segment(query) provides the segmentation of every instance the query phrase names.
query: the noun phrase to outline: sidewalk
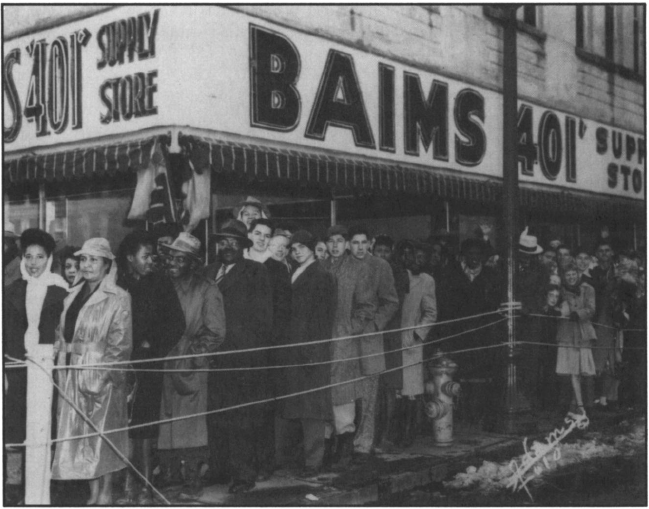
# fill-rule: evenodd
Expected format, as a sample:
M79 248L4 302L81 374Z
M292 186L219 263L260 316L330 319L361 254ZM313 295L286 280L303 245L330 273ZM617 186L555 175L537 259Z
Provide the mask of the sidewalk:
M227 485L214 485L205 487L203 496L199 500L189 503L185 500L175 498L173 492L167 492L175 505L272 506L316 506L320 505L341 506L375 503L397 493L444 479L450 474L465 468L469 461L479 456L503 455L507 458L522 452L522 438L478 431L475 427L456 426L455 441L451 446L443 447L436 446L432 436L420 436L411 447L388 454L378 452L373 459L362 465L351 465L347 471L339 473L324 473L314 478L302 479L293 472L286 470L277 470L269 481L259 483L251 492L234 495L229 495Z
M470 465L480 464L483 460L504 461L523 453L523 436L511 436L481 431L479 427L456 423L454 441L451 446L441 447L436 445L432 436L419 436L411 447L390 453L378 452L372 460L362 465L351 465L347 471L336 473L324 473L314 478L302 479L297 476L297 472L277 470L269 481L259 483L251 492L230 496L227 485L214 485L205 487L203 496L197 501L181 500L174 496L174 490L165 492L174 505L241 506L347 506L373 504L390 498L399 493L446 479ZM550 414L537 416L538 431L528 439L540 439L562 424L562 419ZM589 429L596 429L622 419L620 412L596 417Z

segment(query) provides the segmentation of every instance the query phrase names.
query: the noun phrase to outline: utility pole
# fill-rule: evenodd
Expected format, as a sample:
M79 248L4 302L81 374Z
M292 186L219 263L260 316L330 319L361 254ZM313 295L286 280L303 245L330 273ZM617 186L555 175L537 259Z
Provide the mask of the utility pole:
M517 126L518 104L517 79L517 27L516 12L519 6L511 5L500 5L503 16L504 27L503 48L503 192L504 204L503 209L505 230L507 271L507 300L509 304L507 314L507 351L506 383L503 406L497 420L497 428L502 432L512 434L536 432L536 422L531 418L530 405L518 391L517 370L516 362L518 355L515 314L511 303L516 302L515 284L517 261L519 199L518 186L518 135Z

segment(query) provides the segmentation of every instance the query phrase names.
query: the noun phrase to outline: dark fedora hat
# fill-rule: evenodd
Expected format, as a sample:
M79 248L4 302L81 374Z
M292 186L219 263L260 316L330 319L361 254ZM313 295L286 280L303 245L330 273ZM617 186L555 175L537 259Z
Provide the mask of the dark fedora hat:
M246 248L250 247L252 245L252 241L248 238L245 224L239 220L231 219L222 224L219 232L211 236L219 241L224 238L234 238L240 241L242 245Z

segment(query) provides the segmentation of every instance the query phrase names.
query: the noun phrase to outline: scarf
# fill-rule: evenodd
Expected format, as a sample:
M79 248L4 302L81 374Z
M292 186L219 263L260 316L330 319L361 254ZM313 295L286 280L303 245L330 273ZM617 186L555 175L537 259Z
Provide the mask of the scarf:
M464 261L461 261L461 266L464 272L467 276L471 282L481 273L482 268L482 264L480 265L475 269L470 269L466 264Z
M580 279L577 284L573 286L569 286L566 282L563 283L563 287L565 291L572 293L576 296L580 296L581 290L581 285L582 281Z
M69 288L67 282L59 275L51 272L51 268L53 261L52 255L50 255L44 272L38 277L32 277L27 270L24 257L21 261L20 268L23 280L27 281L26 298L26 310L28 326L24 336L24 344L28 353L30 348L39 344L40 337L39 330L40 318L45 297L49 286L59 286L69 292Z

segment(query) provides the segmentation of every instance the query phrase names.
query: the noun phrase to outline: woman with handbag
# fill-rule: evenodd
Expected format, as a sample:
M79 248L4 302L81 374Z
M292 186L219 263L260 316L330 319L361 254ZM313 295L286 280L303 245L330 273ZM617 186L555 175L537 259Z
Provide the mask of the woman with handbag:
M165 357L178 341L185 329L185 317L172 283L164 274L154 272L154 254L155 238L145 231L135 231L128 234L120 245L117 258L119 270L118 285L130 293L132 308L133 340L132 360L160 359ZM132 395L129 407L130 415L130 431L132 461L148 480L152 481L152 447L159 434L159 425L141 426L159 420L163 380L163 361L134 363L135 390ZM150 486L146 485L136 488L139 480L129 468L127 473L123 497L116 502L121 505L152 505L153 501Z
M90 496L87 505L111 505L113 473L125 467L124 459L128 454L128 435L126 430L112 433L105 433L127 427L127 394L124 361L129 361L132 347L131 303L130 295L116 285L117 267L108 240L101 238L87 240L75 256L80 256L80 271L65 302L57 335L57 350L61 362L69 352L69 368L63 382L63 398L60 402L58 426L58 440L52 471L52 480L90 480ZM83 365L119 363L115 370ZM87 434L94 435L77 439L73 437ZM97 432L107 434L98 437Z
M225 318L222 296L216 284L194 273L200 262L201 242L187 232L181 232L172 244L164 246L169 249L167 272L172 281L185 317L186 327L181 339L169 352L168 358L190 356L186 358L166 360L161 409L161 419L171 419L184 416L204 413L207 409L207 372L193 370L208 368L210 364L208 356L201 356L215 351L225 339ZM200 474L201 463L209 461L209 456L206 415L161 424L158 445L161 464L168 480L184 460L186 485L181 493L187 499L197 499L202 493Z

